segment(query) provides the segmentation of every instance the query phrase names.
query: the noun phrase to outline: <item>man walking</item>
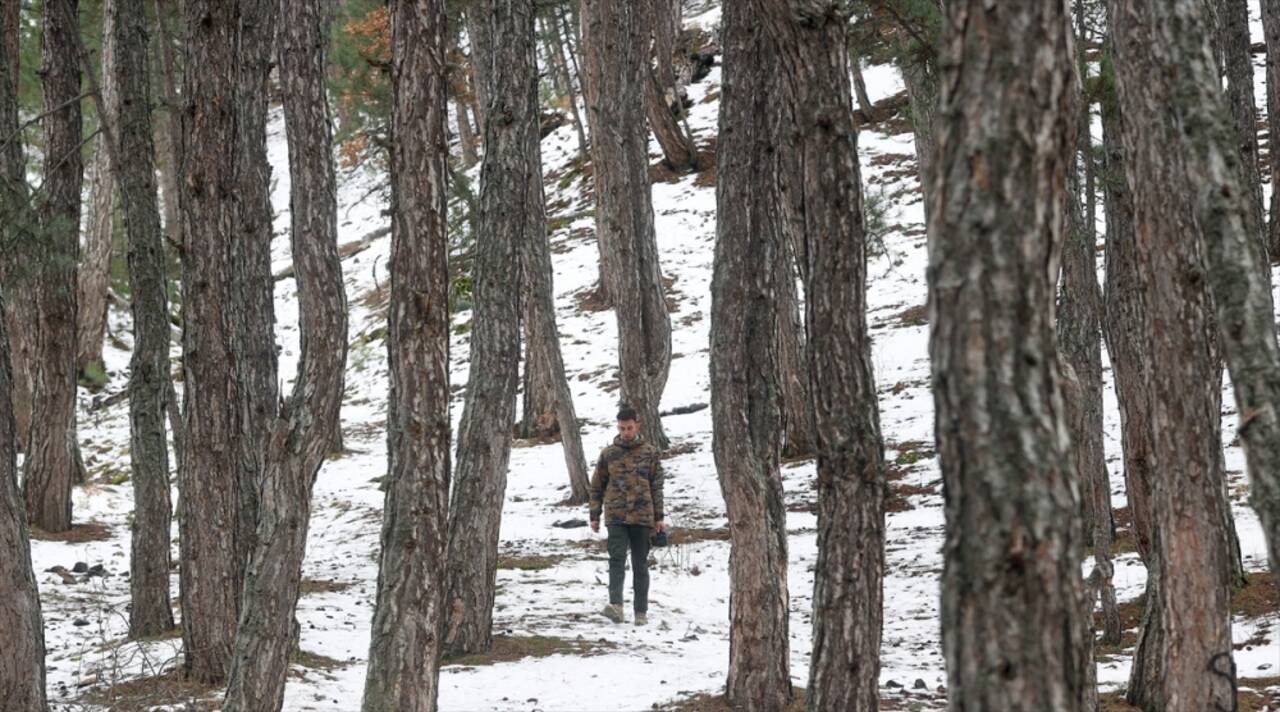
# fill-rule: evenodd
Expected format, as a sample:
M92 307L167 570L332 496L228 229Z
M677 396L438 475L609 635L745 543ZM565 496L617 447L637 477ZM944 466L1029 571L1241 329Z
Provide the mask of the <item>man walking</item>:
M647 624L649 538L651 530L664 531L663 478L659 451L639 434L639 423L634 409L624 406L617 415L618 434L613 443L602 451L591 482L590 524L593 531L599 532L602 507L606 518L610 562L609 591L610 602L601 613L616 623L624 622L623 589L627 553L630 548L633 576L633 604L635 625Z

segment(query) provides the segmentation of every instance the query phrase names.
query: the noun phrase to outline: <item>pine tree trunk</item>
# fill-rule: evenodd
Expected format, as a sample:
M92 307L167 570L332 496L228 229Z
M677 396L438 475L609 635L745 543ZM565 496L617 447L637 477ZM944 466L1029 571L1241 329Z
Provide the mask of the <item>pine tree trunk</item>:
M578 104L578 92L572 75L569 70L568 63L565 57L564 43L561 37L558 19L555 14L556 12L553 8L549 17L543 16L543 34L550 40L548 49L551 59L553 76L557 77L563 93L569 104L571 117L578 140L579 156L584 157L588 155L589 145Z
M446 69L444 60L447 34L442 0L393 0L390 6L392 29L391 75L393 95L391 170L392 210L391 288L388 343L391 390L388 405L388 486L384 508L378 588L363 706L364 712L433 712L436 708L445 605L445 569L450 457L448 342L449 337L447 212Z
M816 434L813 419L813 406L809 393L808 363L805 349L804 324L801 312L792 241L784 233L783 244L774 254L777 264L776 269L780 277L777 281L778 296L777 349L780 371L784 419L783 458L809 458L814 455Z
M79 477L74 448L76 373L77 273L83 165L81 155L80 75L78 0L54 0L43 5L42 68L44 103L45 176L39 214L42 244L39 276L32 289L36 319L23 327L35 330L31 426L25 468L24 489L28 515L33 525L54 533L70 530L72 513L71 488Z
M479 140L475 134L467 113L465 102L460 99L455 99L454 103L455 117L459 130L459 142L464 168L470 168L478 161L477 148Z
M685 131L673 106L683 108L675 86L675 75L670 66L674 50L674 34L670 27L670 11L665 7L671 0L637 0L636 5L649 34L655 39L652 52L656 68L646 59L647 75L645 79L645 107L650 127L663 152L665 162L672 170L681 171L696 168L696 149L691 138ZM646 52L650 43L645 39Z
M0 145L4 185L0 200L0 211L4 218L4 247L12 257L0 262L0 284L6 296L3 315L8 327L12 365L12 399L18 449L26 448L32 408L31 397L35 330L30 327L35 321L33 300L29 298L36 270L31 269L37 260L33 253L37 219L31 207L21 140L11 140ZM0 39L9 71L9 92L0 110L5 111L0 129L6 136L18 136L19 128L18 102L21 13L21 0L3 0L0 9L3 35Z
M1094 692L1088 689L1091 645L1080 565L1082 553L1081 503L1074 482L1053 322L1053 286L1067 222L1064 213L1078 121L1076 76L1067 2L1013 2L992 13L978 0L949 2L937 129L938 161L929 220L931 355L940 461L943 473L947 523L941 616L951 709L1017 710L1026 709L1083 710Z
M106 23L113 28L114 62L104 66L104 76L112 76L119 89L119 110L112 127L117 131L119 188L128 245L128 259L134 341L130 365L130 455L135 502L130 561L130 636L137 638L155 636L174 627L170 598L170 545L171 501L165 419L170 386L169 332L165 261L157 195L148 62L148 37L143 0L110 0Z
M77 330L77 371L83 372L92 366L102 368L103 346L107 323L108 293L110 286L110 267L113 243L114 200L116 187L116 172L112 165L111 151L105 146L106 132L99 135L99 147L94 155L89 196L89 218L87 222L78 279L79 307ZM103 7L101 62L100 103L108 112L107 125L114 122L118 104L116 79L111 69L116 52L116 42L113 30L112 8L115 0L104 0Z
M1280 190L1276 190L1280 183L1280 120L1273 120L1273 117L1280 117L1280 0L1260 0L1261 13L1266 51L1266 94L1268 137L1268 170L1272 187L1267 230L1270 262L1280 256Z
M786 513L779 465L783 420L778 347L780 284L791 274L777 269L785 242L779 193L773 168L779 57L772 38L758 24L753 3L728 3L724 9L724 58L717 166L717 233L711 306L711 398L714 429L713 449L730 530L730 651L725 698L734 710L783 710L792 698L789 663Z
M815 568L813 646L807 697L809 710L878 708L884 560L884 502L886 486L878 410L866 320L866 238L863 225L861 184L848 64L845 10L838 3L795 0L785 3L757 3L758 19L778 52L781 88L772 102L780 113L776 136L781 145L775 174L780 182L783 215L789 222L804 283L806 343L810 392L813 398L818 478L818 557Z
M241 525L242 470L237 442L242 429L241 396L236 374L235 319L229 312L237 305L231 251L238 225L236 205L240 190L232 162L224 158L233 151L237 136L235 121L238 25L235 5L211 0L185 0L188 35L184 96L192 108L182 114L184 155L181 208L183 224L183 304L184 432L186 443L180 468L180 573L185 672L195 680L216 684L226 679L237 620L248 531Z
M483 16L487 18L491 55L480 59L489 68L503 67L489 76L487 116L504 116L503 122L489 121L485 128L485 153L481 170L480 227L475 246L475 291L469 374L465 404L459 427L456 476L450 507L447 591L450 611L445 636L445 653L457 655L487 651L491 644L499 533L510 450L519 358L521 288L509 284L510 276L519 273L521 252L529 241L543 236L530 234L527 213L541 208L531 206L530 180L540 180L541 165L532 164L529 144L538 140L537 68L533 0L484 0Z
M5 631L5 664L0 665L0 698L12 712L46 712L44 633L37 584L32 567L27 519L17 480L17 437L13 411L10 407L0 407L0 630ZM0 133L10 137L19 126L17 88L20 5L19 0L4 0L0 5ZM28 236L17 219L26 214L26 193L21 144L16 139L0 147L0 212L4 217L0 234L7 245ZM0 404L10 404L13 385L9 343L5 321L0 318ZM13 314L5 306L0 302L0 314Z
M287 140L289 145L291 242L300 306L302 354L291 395L271 421L254 547L246 572L241 615L235 641L224 711L265 712L281 709L291 654L296 645L295 617L315 479L326 455L332 451L344 386L347 336L346 305L338 247L336 192L331 127L326 90L326 58L331 14L312 0L284 0L278 53Z
M858 108L865 117L869 120L872 103L869 97L861 67L861 59L855 55L850 57L851 76Z
M669 444L660 420L659 407L669 372L671 356L671 324L664 297L655 233L651 191L648 178L647 133L643 117L645 84L649 79L647 29L639 6L619 0L582 0L584 63L596 198L596 229L604 260L604 273L617 319L622 399L640 415L642 435L661 450Z
M1137 279L1146 316L1145 338L1150 362L1147 391L1151 404L1154 459L1160 469L1152 481L1153 547L1151 574L1156 590L1147 619L1157 619L1162 669L1143 676L1136 670L1129 691L1130 701L1146 710L1232 708L1231 680L1215 672L1228 669L1231 655L1229 592L1224 573L1230 569L1222 469L1219 380L1199 229L1214 229L1198 219L1191 198L1202 195L1201 181L1223 179L1221 168L1227 164L1238 170L1239 148L1214 156L1216 173L1201 159L1218 148L1204 135L1187 135L1187 126L1210 128L1203 110L1221 95L1209 42L1203 31L1185 32L1183 22L1205 27L1204 7L1199 0L1176 0L1160 6L1127 0L1111 0L1109 7L1121 110L1126 173L1134 204ZM1224 111L1216 139L1232 137L1224 104L1216 105ZM1152 646L1145 628L1139 642L1139 655ZM1143 668L1143 657L1137 657L1134 666Z
M1265 254L1267 248L1262 188L1259 164L1258 121L1255 99L1254 78L1249 23L1249 0L1223 0L1221 8L1223 23L1220 34L1223 47L1231 117L1234 121L1239 155L1238 165L1241 171L1240 187L1248 198L1247 207L1253 212L1249 223L1257 232L1256 238L1262 242ZM1264 260L1263 276L1270 282L1270 265Z
M179 177L181 170L182 131L173 44L169 31L169 14L173 12L172 4L157 0L155 9L158 32L157 40L161 82L165 107L163 130L157 132L156 144L158 153L163 201L165 233L170 245L176 248L182 244L182 228L180 206L181 199Z
M465 22L470 49L473 72L473 86L476 129L482 139L485 135L485 119L488 110L489 94L489 85L492 80L490 66L485 64L492 55L488 24L482 13L483 0L479 0L465 11Z

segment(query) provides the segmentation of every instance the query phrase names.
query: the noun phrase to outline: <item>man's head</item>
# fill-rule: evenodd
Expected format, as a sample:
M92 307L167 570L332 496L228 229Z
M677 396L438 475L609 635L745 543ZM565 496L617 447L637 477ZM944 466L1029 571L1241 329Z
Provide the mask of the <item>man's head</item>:
M637 415L635 410L628 406L624 406L619 411L617 416L618 426L618 431L623 440L628 441L634 440L639 435L639 424Z

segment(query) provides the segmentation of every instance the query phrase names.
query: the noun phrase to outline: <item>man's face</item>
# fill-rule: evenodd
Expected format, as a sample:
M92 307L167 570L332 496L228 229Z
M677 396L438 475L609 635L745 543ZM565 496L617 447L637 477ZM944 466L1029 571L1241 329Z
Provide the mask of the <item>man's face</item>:
M618 431L623 440L630 441L634 439L639 434L639 423L635 420L620 420L618 423Z

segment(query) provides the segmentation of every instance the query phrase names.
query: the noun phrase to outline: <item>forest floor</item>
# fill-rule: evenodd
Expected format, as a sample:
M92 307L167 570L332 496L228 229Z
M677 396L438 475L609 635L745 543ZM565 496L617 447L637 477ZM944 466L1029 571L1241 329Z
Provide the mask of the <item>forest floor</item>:
M663 419L674 446L666 459L668 520L678 533L673 546L655 550L649 626L613 625L597 613L606 600L607 561L602 535L554 524L587 517L585 509L564 507L569 482L559 443L517 442L512 453L502 528L493 654L446 661L441 678L441 710L720 710L728 653L728 551L725 514L711 451L712 417L706 408ZM892 490L888 515L882 687L885 710L942 710L946 693L937 617L943 534L941 484L935 455L927 352L926 241L910 125L900 116L864 127L859 140L864 186L881 215L880 245L869 262L869 314ZM329 460L318 475L300 605L301 649L287 689L285 709L351 712L360 706L375 589L383 497L387 382L385 334L389 238L362 239L387 226L385 174L364 168L341 173L339 222L352 329L343 419L347 453ZM75 529L70 536L36 538L33 551L45 615L50 689L57 710L217 709L220 691L190 686L172 672L180 663L180 633L141 643L126 640L131 505L127 403L94 406L126 385L130 337L127 314L114 313L107 357L110 380L99 393L81 392L80 432L91 481L74 492ZM590 181L577 161L573 129L565 125L543 140L560 335L589 459L612 439L617 388L614 315L589 308L598 268ZM707 403L710 284L715 233L715 169L679 177L655 168L654 205L663 272L669 278L674 360L662 407L675 409ZM807 682L815 527L812 460L783 465L788 508L791 671L798 695ZM1277 709L1280 643L1272 639L1278 613L1271 582L1259 578L1235 617L1236 660L1243 686L1242 709ZM1100 660L1099 679L1111 709L1125 709L1114 697L1126 680L1146 573L1121 532L1115 580L1129 630L1123 645ZM1266 569L1262 532L1247 504L1242 452L1235 441L1226 444L1234 506L1248 570ZM277 275L289 268L287 148L279 114L269 127L278 238L273 247ZM287 276L275 285L281 378L292 379L298 352L296 287ZM690 89L692 131L706 151L715 145L720 75L718 67ZM1119 419L1107 369L1106 444L1115 507L1125 506L1120 458ZM453 416L459 418L467 375L469 311L456 314L452 348ZM873 102L895 96L903 90L893 68L873 65L864 71ZM1234 430L1233 400L1224 385L1225 433ZM709 29L719 21L715 8L687 23ZM102 565L105 575L75 574L76 564ZM176 611L177 572L171 580Z

